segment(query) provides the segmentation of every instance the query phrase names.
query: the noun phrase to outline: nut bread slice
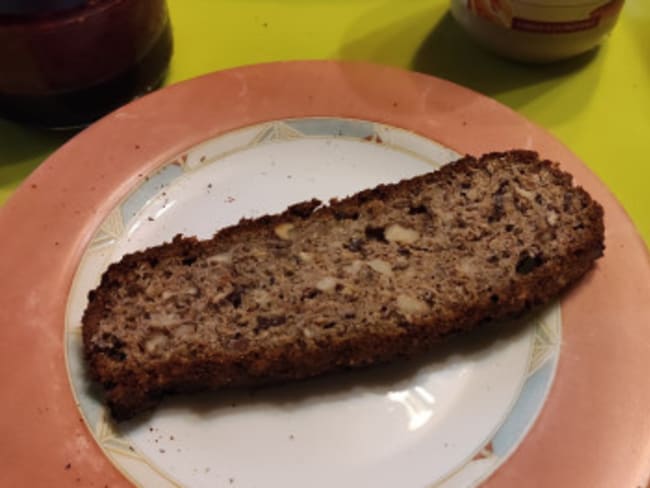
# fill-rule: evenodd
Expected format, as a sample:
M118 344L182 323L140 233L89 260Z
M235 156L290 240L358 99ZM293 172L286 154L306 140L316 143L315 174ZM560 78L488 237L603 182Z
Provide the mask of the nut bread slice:
M172 242L129 255L107 269L98 288L89 293L89 303L83 318L84 353L92 377L104 387L105 399L115 419L125 419L155 405L165 394L290 380L407 357L427 350L448 336L495 320L519 315L533 307L550 301L589 270L604 250L603 209L582 189L572 185L572 177L530 151L513 151L463 158L432 173L365 191L325 206L315 200L294 205L281 214L248 220L224 229L207 241L177 236Z

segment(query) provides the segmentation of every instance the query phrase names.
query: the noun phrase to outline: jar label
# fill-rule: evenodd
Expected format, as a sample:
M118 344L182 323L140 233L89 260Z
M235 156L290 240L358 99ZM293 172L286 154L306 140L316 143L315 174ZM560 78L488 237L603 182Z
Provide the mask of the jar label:
M526 0L465 0L467 9L476 15L503 26L514 30L538 33L565 33L581 31L596 28L604 18L615 17L623 6L624 0Z

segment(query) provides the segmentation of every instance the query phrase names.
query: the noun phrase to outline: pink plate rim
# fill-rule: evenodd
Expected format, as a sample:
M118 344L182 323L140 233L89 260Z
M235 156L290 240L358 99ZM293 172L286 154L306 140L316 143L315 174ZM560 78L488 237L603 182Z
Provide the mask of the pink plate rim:
M606 255L589 276L562 299L563 343L556 379L540 416L517 451L483 484L490 487L551 486L589 487L646 486L650 472L650 389L646 378L650 365L650 260L646 248L626 214L607 189L579 159L551 135L495 101L447 81L394 68L357 62L297 61L248 66L219 72L171 86L119 109L69 141L35 171L0 211L0 277L0 377L6 396L0 410L5 441L0 446L0 455L6 462L0 474L1 486L129 486L128 482L104 456L79 415L67 377L62 340L66 299L81 255L99 224L121 199L155 169L200 142L238 128L273 120L302 117L345 117L380 122L419 133L457 151L474 155L516 148L534 149L546 158L557 161L606 208Z

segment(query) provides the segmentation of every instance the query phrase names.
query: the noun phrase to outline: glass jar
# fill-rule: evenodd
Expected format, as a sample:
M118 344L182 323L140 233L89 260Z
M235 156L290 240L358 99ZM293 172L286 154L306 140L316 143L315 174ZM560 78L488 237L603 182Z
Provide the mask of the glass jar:
M596 47L615 24L625 0L537 0L533 2L526 0L451 0L451 11L453 16L475 39L488 48L503 56L518 60L536 62L547 62L569 58L588 51Z
M158 87L163 81L172 51L171 29L165 0L39 0L28 2L21 0L0 0L0 117L50 128L68 128L84 126L123 104Z

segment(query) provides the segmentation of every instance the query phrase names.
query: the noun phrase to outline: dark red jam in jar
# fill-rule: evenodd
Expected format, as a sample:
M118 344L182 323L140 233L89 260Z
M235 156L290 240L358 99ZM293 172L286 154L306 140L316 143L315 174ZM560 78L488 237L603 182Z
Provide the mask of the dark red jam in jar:
M84 126L125 103L158 87L163 81L172 51L171 29L165 0L31 0L0 0L0 117L49 128L68 128Z

